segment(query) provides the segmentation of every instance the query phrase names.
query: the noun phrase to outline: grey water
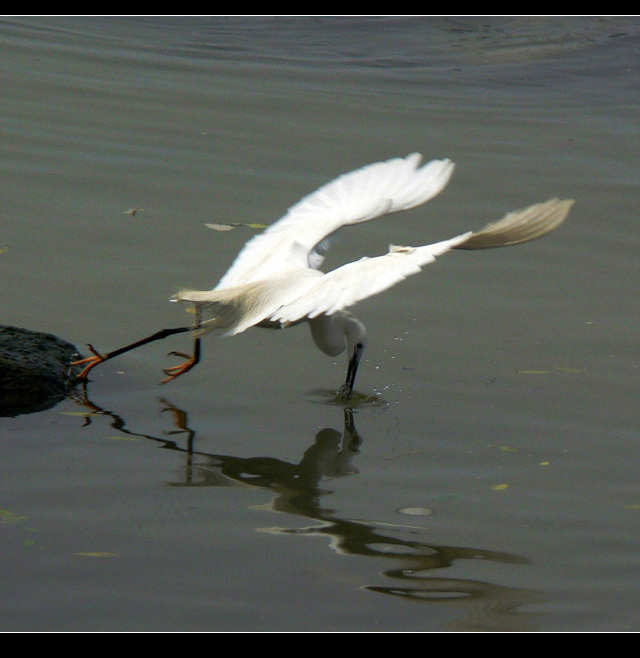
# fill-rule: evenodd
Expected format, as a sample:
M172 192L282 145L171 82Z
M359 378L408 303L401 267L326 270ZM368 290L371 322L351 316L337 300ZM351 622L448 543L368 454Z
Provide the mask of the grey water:
M86 388L47 411L0 419L0 629L4 631L483 632L640 631L640 415L638 410L640 21L637 17L42 17L0 18L0 323L55 334L87 354L86 342L106 352L163 328L189 324L191 316L168 298L182 287L213 288L246 240L307 194L340 174L371 162L419 151L427 159L449 157L457 167L445 192L420 208L342 231L330 255L329 267L399 245L427 244L497 220L507 212L554 197L576 199L566 224L539 241L502 250L447 254L420 274L354 308L370 334L356 389L376 402L349 409L322 403L322 393L342 384L346 363L318 353L304 325L284 331L250 330L234 338L205 337L202 363L188 375L161 386L162 369L177 363L167 352L190 350L189 337L175 336L96 367ZM240 224L219 232L207 224Z

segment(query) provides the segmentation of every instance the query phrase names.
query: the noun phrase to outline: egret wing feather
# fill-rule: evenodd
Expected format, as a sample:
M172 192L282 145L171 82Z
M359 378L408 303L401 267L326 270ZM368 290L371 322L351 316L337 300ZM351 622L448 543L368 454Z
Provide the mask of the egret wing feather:
M419 247L402 247L392 246L387 254L378 257L366 258L347 264L317 278L303 296L279 308L269 319L286 325L308 318L313 318L323 314L330 315L350 307L362 300L385 291L413 274L419 273L424 266L435 261L437 256L441 255L467 240L473 234L469 232L450 239L430 245Z
M329 315L348 308L360 301L384 291L411 275L420 272L423 267L451 249L481 249L508 246L536 239L556 229L566 218L574 200L551 199L546 202L537 204L509 213L502 219L486 226L478 232L469 232L434 244L417 247L391 247L389 253L383 256L363 259L344 265L316 279L303 297L284 305L271 318L284 324L324 314Z
M187 301L199 305L200 314L205 318L197 329L196 334L201 335L215 329L222 330L222 335L234 335L270 319L273 314L282 306L306 297L317 279L323 276L321 272L307 268L303 271L295 270L283 271L268 279L217 290L183 290L174 296L173 300L183 302Z
M456 248L466 250L484 249L508 246L530 241L538 238L556 229L564 222L574 202L571 198L562 200L554 198L545 202L532 205L524 209L509 213L499 221L489 224L479 231L473 233L471 237Z
M230 268L217 285L216 289L264 279L284 269L318 267L322 264L325 254L337 232L343 226L370 220L385 214L408 209L424 203L439 193L446 186L455 166L449 159L431 161L420 167L421 155L414 153L406 157L371 164L341 176L305 197L289 209L287 213L263 232L249 240Z

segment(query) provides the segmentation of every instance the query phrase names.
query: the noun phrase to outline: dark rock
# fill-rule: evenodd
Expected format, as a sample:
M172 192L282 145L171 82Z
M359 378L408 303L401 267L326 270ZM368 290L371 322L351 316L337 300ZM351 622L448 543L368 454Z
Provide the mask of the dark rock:
M80 357L75 346L53 335L0 324L0 416L13 416L45 410L52 407L63 399L72 391L74 386L73 373L70 366L71 361Z

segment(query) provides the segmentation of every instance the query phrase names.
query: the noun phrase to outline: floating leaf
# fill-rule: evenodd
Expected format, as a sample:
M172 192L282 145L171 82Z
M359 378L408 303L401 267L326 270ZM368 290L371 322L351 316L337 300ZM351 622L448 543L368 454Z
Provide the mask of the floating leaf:
M227 224L209 223L205 223L205 226L214 230L221 231L229 231L241 226L246 227L253 229L262 229L266 228L266 225L258 223L235 223Z
M135 217L137 213L143 212L145 210L142 208L132 208L128 210L123 212L123 214L126 214Z
M98 558L113 557L118 557L118 553L94 551L96 552L77 552L73 554L75 555L85 557L94 557Z
M9 247L0 247L0 253L5 253L9 251Z
M101 414L90 412L80 412L65 411L61 412L57 412L62 415L66 415L80 417L94 416L98 416Z
M548 374L552 371L546 370L518 370L517 372L521 374Z
M508 488L508 484L494 484L496 485L491 485L491 488L496 491L499 491L504 490Z
M507 452L518 452L518 450L514 448L508 446L492 444L490 447L499 449L500 450Z
M218 224L208 223L204 225L208 228L219 231L230 231L232 230L237 227L232 225L226 224Z
M0 524L15 524L22 523L27 520L27 517L20 515L5 509L0 509Z

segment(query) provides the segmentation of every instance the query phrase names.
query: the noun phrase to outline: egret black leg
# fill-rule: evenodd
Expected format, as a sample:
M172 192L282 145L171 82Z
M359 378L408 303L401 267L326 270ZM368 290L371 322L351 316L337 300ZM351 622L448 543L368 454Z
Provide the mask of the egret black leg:
M166 383L191 370L194 366L198 364L200 360L201 349L200 338L195 336L193 354L189 355L178 352L171 352L168 354L180 356L187 360L183 363L163 370L167 377L161 381L162 384ZM193 330L198 330L201 325L201 305L195 304L195 321Z
M76 366L86 364L84 369L74 378L78 380L86 380L89 372L96 366L103 362L152 342L158 341L179 333L183 333L191 331L194 327L180 327L174 328L163 329L151 335L111 352L103 354L99 353L92 345L88 344L88 349L92 352L94 356L72 362L70 366Z

